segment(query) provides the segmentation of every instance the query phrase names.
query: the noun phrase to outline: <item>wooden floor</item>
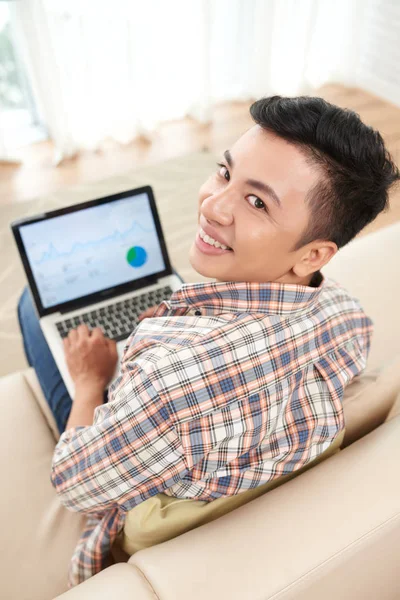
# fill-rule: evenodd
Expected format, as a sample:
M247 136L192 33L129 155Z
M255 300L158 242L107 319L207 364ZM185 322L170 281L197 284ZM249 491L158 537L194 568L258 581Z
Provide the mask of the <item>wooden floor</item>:
M75 158L64 161L57 167L53 166L53 144L49 141L40 142L15 152L22 161L21 166L11 166L0 164L0 205L12 202L19 202L48 194L62 187L105 178L117 174L205 148L217 153L225 150L253 123L248 110L251 102L233 102L214 107L211 124L199 125L191 118L165 123L151 142L139 138L128 145L121 146L109 140L105 141L98 152L85 152ZM361 90L335 85L329 85L322 88L315 93L340 106L350 108L359 113L363 121L379 130L382 134L392 155L398 164L400 163L400 108ZM374 230L400 219L400 189L391 193L391 208L389 212L380 216L363 233Z

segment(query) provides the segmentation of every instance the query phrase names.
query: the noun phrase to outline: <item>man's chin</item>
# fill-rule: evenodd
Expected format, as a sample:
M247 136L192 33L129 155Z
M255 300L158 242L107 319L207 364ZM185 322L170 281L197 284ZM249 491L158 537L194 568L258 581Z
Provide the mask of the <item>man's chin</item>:
M206 278L219 279L223 278L223 276L220 269L217 268L217 265L212 265L214 256L209 256L200 253L193 241L189 254L189 261L193 269L198 273Z

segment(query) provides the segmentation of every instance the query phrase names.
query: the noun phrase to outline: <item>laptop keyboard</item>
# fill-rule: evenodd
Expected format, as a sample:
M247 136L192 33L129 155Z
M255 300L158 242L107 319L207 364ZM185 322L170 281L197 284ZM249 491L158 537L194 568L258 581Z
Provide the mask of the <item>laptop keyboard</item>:
M89 328L101 327L105 336L116 341L127 339L138 323L138 316L143 313L146 309L160 303L170 297L172 290L168 285L164 287L155 289L141 295L130 297L124 300L82 314L56 323L57 328L62 338L66 337L71 329L74 329L82 323L86 323Z

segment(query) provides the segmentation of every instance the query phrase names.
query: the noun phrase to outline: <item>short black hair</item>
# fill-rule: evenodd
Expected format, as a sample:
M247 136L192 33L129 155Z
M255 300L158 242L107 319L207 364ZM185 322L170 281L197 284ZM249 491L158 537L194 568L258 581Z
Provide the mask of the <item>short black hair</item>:
M391 185L400 178L400 173L386 148L380 133L362 122L358 114L351 110L338 107L319 97L302 96L296 97L271 96L258 99L250 106L250 114L256 124L303 150L307 158L320 167L324 175L310 191L306 199L311 215L308 225L294 248L296 250L317 239L333 241L340 249L351 240L382 211L388 208L388 191Z

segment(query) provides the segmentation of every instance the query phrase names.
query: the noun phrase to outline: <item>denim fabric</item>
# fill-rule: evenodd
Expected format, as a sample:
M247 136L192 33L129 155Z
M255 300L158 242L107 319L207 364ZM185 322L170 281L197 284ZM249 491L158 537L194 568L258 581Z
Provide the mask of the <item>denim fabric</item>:
M18 303L18 316L20 327L22 334L25 353L29 365L34 368L42 390L48 404L55 418L60 434L64 432L68 420L72 405L72 400L67 390L40 326L39 322L29 289L25 287ZM104 397L104 401L107 401L107 393L105 390Z

